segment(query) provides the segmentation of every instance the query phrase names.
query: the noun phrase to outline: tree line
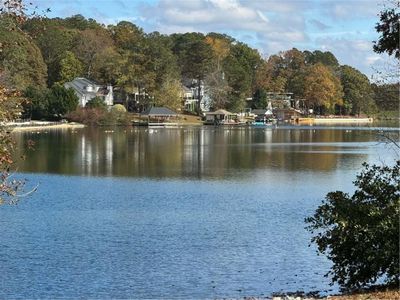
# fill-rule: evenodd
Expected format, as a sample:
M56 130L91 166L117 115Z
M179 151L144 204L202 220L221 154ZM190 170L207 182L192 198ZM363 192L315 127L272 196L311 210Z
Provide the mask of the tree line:
M304 106L320 114L334 113L341 114L369 114L379 109L390 110L397 109L397 97L390 92L394 85L372 85L365 74L350 66L341 65L331 52L313 51L301 51L295 48L263 58L257 50L225 34L213 33L191 33L164 35L157 32L146 33L132 22L123 21L115 25L104 26L93 19L87 19L80 15L63 18L29 18L19 30L10 30L16 20L4 13L0 18L0 43L6 46L0 54L0 67L3 71L1 80L21 91L25 91L25 96L31 100L25 107L25 115L41 118L64 114L72 109L71 98L66 91L62 91L64 83L78 77L83 77L105 84L113 84L118 96L128 108L132 103L132 94L138 93L141 107L150 105L165 106L177 110L182 109L181 87L183 79L191 79L200 96L203 86L210 98L212 109L224 108L238 113L248 106L246 99L253 97L251 107L256 108L266 108L267 92L293 92L295 99L302 99ZM64 97L67 104L57 102ZM389 97L382 98L383 93Z

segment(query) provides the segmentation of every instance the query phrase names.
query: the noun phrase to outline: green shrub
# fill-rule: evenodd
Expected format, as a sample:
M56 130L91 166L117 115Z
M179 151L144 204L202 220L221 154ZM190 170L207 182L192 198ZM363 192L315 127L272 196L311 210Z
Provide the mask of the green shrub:
M105 109L107 108L107 104L105 103L104 99L101 98L97 96L87 102L86 107L87 108L92 109L94 108Z
M332 280L339 283L343 290L352 290L364 287L379 281L398 286L399 282L399 226L400 198L400 161L397 161L394 167L370 165L364 164L364 170L357 177L354 183L357 189L352 196L340 191L328 193L325 202L318 208L313 216L306 219L308 224L307 228L312 234L316 234L312 239L317 245L320 252L325 254L334 263L329 274L333 275Z

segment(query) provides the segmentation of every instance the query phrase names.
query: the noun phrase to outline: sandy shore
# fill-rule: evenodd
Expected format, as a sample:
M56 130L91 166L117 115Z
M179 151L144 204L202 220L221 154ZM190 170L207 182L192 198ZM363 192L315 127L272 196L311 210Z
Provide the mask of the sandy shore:
M54 129L74 129L83 128L86 126L85 125L77 123L56 123L36 122L32 122L28 124L26 123L10 123L5 126L9 127L13 132L24 131L36 131Z

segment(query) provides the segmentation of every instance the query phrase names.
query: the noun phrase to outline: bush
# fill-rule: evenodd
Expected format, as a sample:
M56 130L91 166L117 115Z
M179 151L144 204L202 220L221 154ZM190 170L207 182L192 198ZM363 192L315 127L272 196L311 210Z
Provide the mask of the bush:
M122 105L121 104L117 104L113 106L112 106L111 110L114 112L121 113L125 113L127 112L126 108Z
M72 112L67 115L67 119L70 121L81 123L88 125L94 126L98 125L103 126L111 126L118 125L127 126L132 124L129 119L127 113L119 113L112 110L108 111L100 108L79 108L73 112Z
M72 112L67 115L67 118L69 121L81 123L87 125L98 125L100 124L100 120L103 118L106 113L103 109L99 109L78 108L78 109Z
M379 280L387 284L399 285L399 226L400 198L400 161L397 161L394 167L370 165L364 164L364 170L357 177L354 183L357 189L351 197L347 194L340 191L328 193L324 202L318 208L313 216L306 219L308 224L307 228L312 234L316 234L312 239L317 245L320 252L325 254L334 263L329 274L333 275L332 281L340 284L343 290L352 290L362 288L375 283Z
M97 96L87 102L86 107L90 109L97 108L101 109L105 109L107 108L107 104L105 103L104 99L101 98Z

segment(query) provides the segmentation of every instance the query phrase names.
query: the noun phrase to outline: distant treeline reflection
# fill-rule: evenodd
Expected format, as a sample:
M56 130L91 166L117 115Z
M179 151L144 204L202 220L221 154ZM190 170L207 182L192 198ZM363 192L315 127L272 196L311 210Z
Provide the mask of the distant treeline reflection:
M26 159L18 162L18 172L32 172L95 176L113 176L170 178L213 178L253 176L255 172L268 170L283 171L330 171L364 161L368 153L368 148L375 143L372 133L353 130L310 129L250 128L221 128L203 127L200 128L154 129L136 128L120 129L88 128L81 130L54 130L35 132L22 132L15 135L19 150L18 155L27 154ZM29 138L35 142L35 148L32 152L24 146Z

